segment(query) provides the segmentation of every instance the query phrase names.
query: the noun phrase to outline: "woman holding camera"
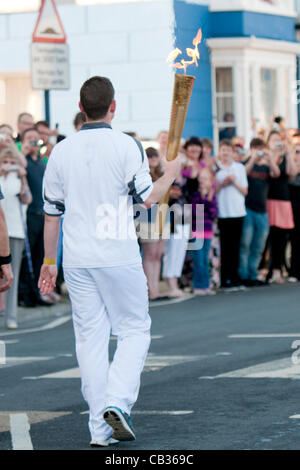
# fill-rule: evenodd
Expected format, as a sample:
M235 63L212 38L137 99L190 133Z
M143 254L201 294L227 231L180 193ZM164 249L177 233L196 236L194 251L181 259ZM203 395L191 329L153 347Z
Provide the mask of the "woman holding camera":
M285 282L282 276L282 268L285 263L285 253L289 231L294 229L294 220L289 188L289 181L293 180L296 176L297 172L292 152L287 143L284 143L279 132L274 129L270 134L268 140L269 149L271 150L275 163L279 166L280 172L279 178L270 180L269 192L268 195L267 208L270 224L270 237L271 261L267 280L281 284Z
M2 206L6 219L11 253L12 257L12 266L14 277L11 289L6 293L5 321L7 329L17 329L17 305L18 281L24 243L25 234L23 222L25 218L26 211L24 206L30 204L32 200L26 177L26 171L23 166L21 157L15 146L7 146L0 154L0 182L4 198L2 202Z

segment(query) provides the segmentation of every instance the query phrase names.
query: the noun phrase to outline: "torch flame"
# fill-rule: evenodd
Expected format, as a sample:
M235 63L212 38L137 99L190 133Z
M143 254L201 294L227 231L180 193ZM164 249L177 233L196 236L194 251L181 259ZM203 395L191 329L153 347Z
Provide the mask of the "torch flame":
M167 62L173 62L178 56L178 55L182 54L182 51L178 48L177 48L174 50L168 55Z
M186 48L186 50L187 56L191 58L191 60L185 60L183 59L179 62L175 63L171 66L177 69L183 69L185 74L186 74L186 70L189 65L195 64L198 68L198 60L200 59L200 55L198 47L202 40L202 29L199 29L197 34L193 41L193 43L194 49L190 48ZM172 62L182 53L180 49L176 48L176 49L172 51L169 55L167 59L168 62Z

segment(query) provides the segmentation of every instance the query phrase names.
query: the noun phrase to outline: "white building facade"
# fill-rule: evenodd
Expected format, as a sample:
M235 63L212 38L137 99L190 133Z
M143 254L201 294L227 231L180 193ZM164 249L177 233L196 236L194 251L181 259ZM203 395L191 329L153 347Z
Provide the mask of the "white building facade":
M297 75L297 57L300 53L300 44L296 41L295 24L297 13L294 0L173 0L55 0L65 29L70 50L71 82L70 91L51 91L51 124L59 123L61 133L69 134L73 132L72 121L78 108L80 86L89 77L95 75L109 76L115 86L118 108L114 126L124 131L136 131L141 137L154 138L161 129L168 129L173 85L173 71L166 62L166 58L174 46L184 50L192 45L192 41L199 28L203 28L203 41L200 47L201 58L198 70L194 66L187 72L197 77L184 133L185 138L192 135L213 138L217 146L220 131L229 124L224 122L224 116L230 112L233 117L232 125L238 134L250 139L253 119L260 125L267 125L274 114L285 116L289 127L298 127L297 103L295 90ZM0 0L0 122L7 122L15 127L17 114L24 111L32 112L36 119L44 118L44 104L42 91L32 90L30 75L30 47L39 1ZM25 3L27 11L20 11Z

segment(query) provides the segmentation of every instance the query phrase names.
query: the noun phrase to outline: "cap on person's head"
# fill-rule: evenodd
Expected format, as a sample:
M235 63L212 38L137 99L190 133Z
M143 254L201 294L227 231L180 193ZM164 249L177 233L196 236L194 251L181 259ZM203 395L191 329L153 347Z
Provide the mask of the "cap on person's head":
M86 81L83 85L80 91L80 102L82 107L88 118L95 120L104 118L108 112L109 109L114 99L114 94L115 94L113 86L111 82L108 78L97 76L95 76Z

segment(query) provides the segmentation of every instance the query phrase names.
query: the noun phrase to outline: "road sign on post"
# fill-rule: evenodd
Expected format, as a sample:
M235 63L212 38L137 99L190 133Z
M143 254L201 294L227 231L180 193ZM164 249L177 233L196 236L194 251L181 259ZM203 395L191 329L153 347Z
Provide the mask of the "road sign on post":
M69 49L66 43L66 35L55 4L55 0L42 0L38 18L33 33L33 41L31 47L32 88L45 91L45 109L46 119L50 122L50 104L49 93L51 89L60 90L65 90L70 88L69 55Z

